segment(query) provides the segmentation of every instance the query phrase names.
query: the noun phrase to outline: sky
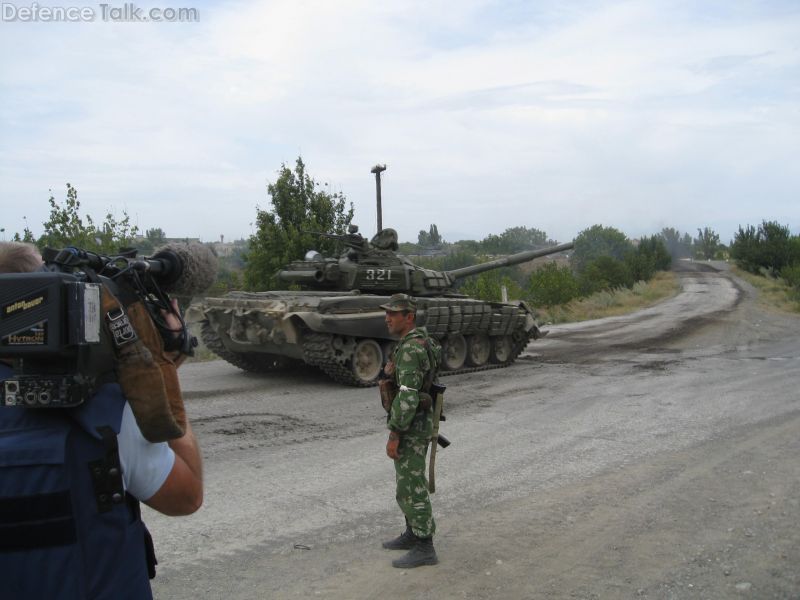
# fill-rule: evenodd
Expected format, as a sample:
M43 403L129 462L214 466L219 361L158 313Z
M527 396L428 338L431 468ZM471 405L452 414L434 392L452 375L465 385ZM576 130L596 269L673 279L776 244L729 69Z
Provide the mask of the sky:
M312 178L353 202L356 222L367 237L376 232L375 164L386 164L382 182L383 226L397 229L401 241L416 241L418 232L435 223L444 240L479 239L519 226L539 229L563 243L595 224L616 228L632 239L671 227L696 237L698 228L710 227L728 244L739 227L773 220L800 234L800 1L713 0L626 1L430 0L280 0L225 2L193 0L133 4L146 17L151 9L195 9L198 19L185 22L125 20L124 3L95 4L81 0L29 2L3 2L0 35L0 240L29 227L37 237L49 215L48 197L64 202L67 182L76 187L82 212L101 222L105 214L128 215L142 231L160 226L168 236L230 241L252 235L257 210L271 208L266 186L301 155ZM58 8L73 20L53 21Z

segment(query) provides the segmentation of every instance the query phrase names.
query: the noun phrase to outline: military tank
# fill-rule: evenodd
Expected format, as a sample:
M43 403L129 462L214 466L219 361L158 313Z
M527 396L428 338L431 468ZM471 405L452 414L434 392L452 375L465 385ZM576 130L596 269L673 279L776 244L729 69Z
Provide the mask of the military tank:
M441 342L443 349L442 375L509 366L532 340L541 336L533 311L525 302L486 302L457 293L453 287L459 279L493 269L518 264L573 248L573 243L568 243L522 252L487 262L447 271L437 271L418 266L398 252L397 232L390 228L380 230L370 241L363 237L354 225L344 235L321 234L344 242L345 249L339 258L325 257L314 251L286 266L278 275L281 281L300 287L302 291L230 292L223 297L205 299L194 310L203 341L210 350L237 367L251 372L266 372L293 366L311 365L320 369L337 382L355 386L373 386L395 341L387 333L382 305L392 293L403 292L415 297L417 304L416 322Z

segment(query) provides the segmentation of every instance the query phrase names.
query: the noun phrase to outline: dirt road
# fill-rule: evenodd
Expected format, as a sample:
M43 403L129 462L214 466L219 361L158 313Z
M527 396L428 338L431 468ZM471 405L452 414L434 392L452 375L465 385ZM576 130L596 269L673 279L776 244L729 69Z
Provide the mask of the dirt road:
M157 599L329 598L509 598L800 598L800 362L798 355L799 318L760 311L749 286L726 271L687 264L679 297L627 317L554 327L510 368L446 378L448 418L442 429L454 443L439 455L434 511L439 526L435 542L441 564L404 572L389 566L393 553L380 549L380 541L401 531L403 521L393 501L393 468L384 454L385 433L375 390L342 388L313 373L263 377L245 374L221 362L186 365L182 374L187 406L204 450L208 493L203 509L191 518L171 519L146 511L161 564L153 586Z

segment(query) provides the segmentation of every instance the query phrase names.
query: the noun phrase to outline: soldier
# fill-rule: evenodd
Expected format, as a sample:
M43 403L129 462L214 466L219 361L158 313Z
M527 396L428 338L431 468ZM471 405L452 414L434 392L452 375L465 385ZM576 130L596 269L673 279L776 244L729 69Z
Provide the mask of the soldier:
M396 568L412 568L423 565L434 565L439 562L431 540L435 532L435 526L425 473L426 456L433 430L433 420L429 390L440 360L440 348L423 327L415 327L416 307L414 299L405 294L394 294L387 304L380 306L386 310L386 322L389 333L400 337L391 359L384 369L385 376L395 384L396 395L388 398L384 405L388 412L389 437L386 448L387 455L394 460L396 475L396 499L406 519L406 530L399 537L382 543L383 548L409 550L407 554L391 563Z

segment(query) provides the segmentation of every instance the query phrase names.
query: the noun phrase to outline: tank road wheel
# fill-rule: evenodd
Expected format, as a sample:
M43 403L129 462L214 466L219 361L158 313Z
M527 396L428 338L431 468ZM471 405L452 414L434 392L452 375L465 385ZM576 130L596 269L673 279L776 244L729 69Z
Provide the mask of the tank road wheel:
M459 333L455 333L447 336L442 345L442 365L446 371L450 371L459 369L463 367L467 354L467 344L463 335Z
M483 366L488 362L491 350L491 345L489 337L485 334L476 334L467 338L467 350L466 361L468 365L475 367Z
M512 340L510 336L501 336L493 339L491 343L491 349L490 358L491 362L501 364L506 362L511 359L513 346Z
M377 377L382 367L383 357L383 351L380 345L374 339L363 339L358 341L353 352L352 363L352 368L353 374L357 380L366 384L373 382Z

